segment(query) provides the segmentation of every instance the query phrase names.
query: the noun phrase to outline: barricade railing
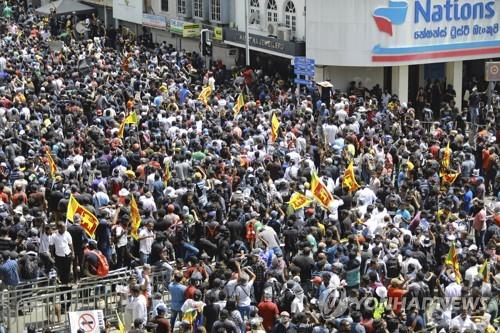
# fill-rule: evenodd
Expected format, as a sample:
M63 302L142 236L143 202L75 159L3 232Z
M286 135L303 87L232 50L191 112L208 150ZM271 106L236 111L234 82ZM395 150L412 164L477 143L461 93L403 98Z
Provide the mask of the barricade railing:
M5 327L5 331L11 333L24 333L27 327L32 327L38 332L48 327L52 332L66 332L69 328L68 312L88 310L102 310L105 318L112 323L117 323L116 313L123 315L128 298L129 277L133 274L140 272L141 268L132 270L124 269L110 272L108 276L96 278L92 277L80 279L77 284L69 285L57 285L54 279L46 279L41 283L23 283L15 288L6 289L0 293L0 328ZM151 289L152 293L161 293L163 299L166 304L170 304L170 298L167 292L169 279L171 275L171 270L163 268L156 268L150 276Z

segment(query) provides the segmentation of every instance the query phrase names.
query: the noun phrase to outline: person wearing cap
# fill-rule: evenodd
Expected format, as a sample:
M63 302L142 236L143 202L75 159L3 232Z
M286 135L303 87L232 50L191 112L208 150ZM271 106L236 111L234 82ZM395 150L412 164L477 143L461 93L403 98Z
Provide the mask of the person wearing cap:
M167 307L163 304L159 304L156 308L157 315L153 318L152 322L158 325L155 330L155 333L171 333L171 328L169 320L166 317L167 311Z

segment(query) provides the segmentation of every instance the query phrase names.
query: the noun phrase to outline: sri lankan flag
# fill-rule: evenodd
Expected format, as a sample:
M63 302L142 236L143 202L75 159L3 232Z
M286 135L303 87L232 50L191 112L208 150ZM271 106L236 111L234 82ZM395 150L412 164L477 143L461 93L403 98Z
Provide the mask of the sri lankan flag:
M483 279L484 282L489 282L489 261L487 260L485 260L483 264L481 266L479 270L479 273Z
M57 168L56 164L53 159L50 153L51 152L47 150L46 153L46 155L49 166L51 177L54 178L56 171L57 173Z
M123 139L125 126L127 124L137 124L138 120L137 115L135 112L132 112L124 119L120 125L118 135L121 139L122 137Z
M233 107L233 111L235 116L238 115L241 109L245 104L243 95L244 94L240 93L237 98L237 100L235 106Z
M450 142L448 141L447 147L444 149L442 163L442 167L446 168L445 169L449 168L450 164L451 154L452 152L450 148Z
M171 178L172 177L170 169L170 162L167 162L165 166L165 172L164 170L163 180L166 187Z
M134 195L132 193L131 197L130 208L131 228L131 233L132 237L136 240L138 240L139 236L138 234L138 230L141 224L141 219L139 211Z
M439 174L442 180L443 184L449 184L449 185L453 184L460 174L461 173L456 173L445 171L440 171L440 173Z
M458 259L458 255L456 251L455 244L454 242L453 242L447 255L445 259L445 265L451 266L453 269L456 277L456 281L457 283L461 283L461 278L462 280Z
M277 140L280 124L280 123L275 113L273 113L271 121L271 139L273 143Z
M207 86L203 88L198 97L198 100L202 101L204 104L208 104L208 99L212 93L212 89L210 85L207 85Z
M326 209L329 210L329 206L333 201L334 200L332 195L328 190L325 184L320 180L315 171L312 171L311 176L311 189L313 197Z
M75 197L71 193L67 209L67 214L66 218L73 223L75 214L79 214L81 218L80 226L84 229L88 236L93 238L97 227L99 225L99 221L96 216L78 202Z
M312 200L308 198L304 195L298 192L294 192L290 198L289 203L288 201L289 207L295 211L304 207L310 204Z
M351 193L355 191L360 187L356 180L354 170L353 162L351 159L351 161L346 169L344 173L342 185L343 185L343 187L348 189L350 193Z

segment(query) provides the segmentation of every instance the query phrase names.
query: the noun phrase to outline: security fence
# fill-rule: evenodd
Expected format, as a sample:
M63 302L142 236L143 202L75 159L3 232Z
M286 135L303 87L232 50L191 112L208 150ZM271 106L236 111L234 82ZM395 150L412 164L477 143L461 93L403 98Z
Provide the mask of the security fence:
M102 310L105 318L100 318L113 324L117 322L116 314L123 316L124 311L129 295L128 291L129 279L132 274L139 275L142 268L137 268L132 270L123 269L110 272L107 277L91 278L84 278L72 285L63 285L57 284L55 279L43 278L23 283L15 287L4 290L0 293L0 332L23 333L29 327L39 332L46 328L54 332L70 332L67 312L91 310ZM171 304L167 290L170 271L163 269L153 271L150 275L150 281L153 293L161 293L162 297L166 304Z

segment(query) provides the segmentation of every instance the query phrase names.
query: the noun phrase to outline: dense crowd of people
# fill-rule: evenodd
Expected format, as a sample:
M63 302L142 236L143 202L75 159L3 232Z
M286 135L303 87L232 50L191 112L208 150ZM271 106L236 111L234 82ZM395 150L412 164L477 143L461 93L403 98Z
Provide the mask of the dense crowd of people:
M180 51L165 43L148 47L119 30L105 36L95 15L88 19L84 39L73 31L74 18L39 17L20 2L5 1L1 6L3 18L0 57L0 278L3 288L15 288L19 283L54 274L62 290L85 276L104 276L112 269L137 268L130 279L125 330L140 332L150 323L156 332L195 332L352 333L419 332L433 327L442 332L493 332L499 327L500 235L498 121L498 107L473 104L475 127L467 126L466 113L455 109L451 91L434 106L422 96L414 106L381 89L352 95L323 87L297 91L289 79L248 67L229 69L219 62L206 69L202 58L194 52ZM163 272L170 301L166 305L152 290L150 275L154 270ZM59 312L69 311L71 303L62 299ZM60 48L54 46L53 40L66 41ZM422 121L434 118L434 122L426 128ZM439 299L459 301L455 303L440 303ZM471 89L472 104L478 91Z

